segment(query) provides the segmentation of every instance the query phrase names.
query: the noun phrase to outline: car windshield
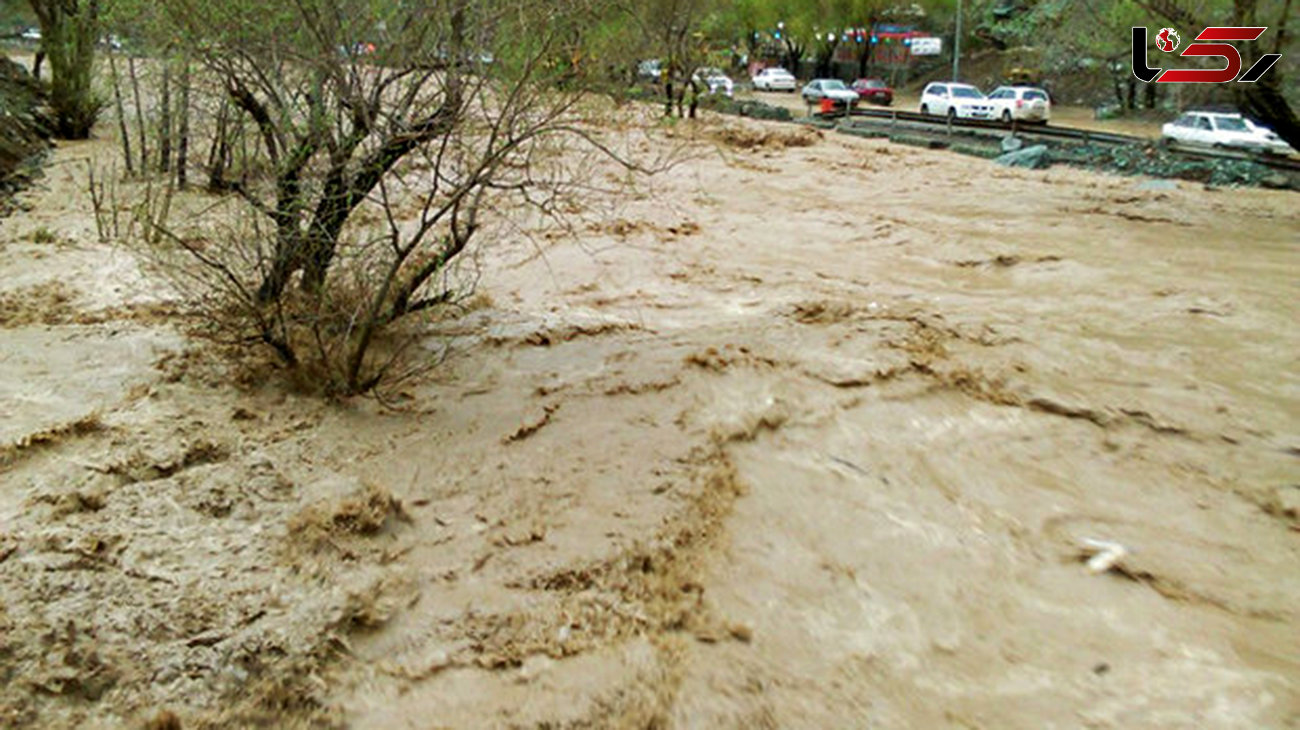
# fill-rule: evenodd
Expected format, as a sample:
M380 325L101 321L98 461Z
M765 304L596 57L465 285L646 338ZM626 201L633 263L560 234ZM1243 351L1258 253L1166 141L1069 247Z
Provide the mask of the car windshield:
M1219 117L1215 119L1215 125L1218 130L1240 132L1249 131L1243 119L1231 117Z
M952 87L952 95L955 97L980 99L985 97L976 89L972 87Z
M839 80L825 80L821 85L823 90L843 90L847 88L843 82Z
M869 88L885 88L885 84L881 81L872 79L873 80L864 80L859 82L862 87Z

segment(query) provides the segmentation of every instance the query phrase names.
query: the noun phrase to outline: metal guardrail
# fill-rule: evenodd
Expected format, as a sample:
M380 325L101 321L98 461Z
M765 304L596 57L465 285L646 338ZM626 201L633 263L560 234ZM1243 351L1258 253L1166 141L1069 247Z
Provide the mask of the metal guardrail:
M1106 132L1087 129L1015 122L1010 125L1000 121L943 117L893 109L868 109L856 108L847 113L842 111L813 115L824 120L863 118L883 121L942 126L950 132L956 127L973 131L985 130L1001 132L1010 132L1028 137L1050 138L1076 141L1083 144L1129 145L1134 144L1152 144L1158 141L1147 137ZM1300 172L1300 160L1262 153L1228 150L1197 150L1184 147L1170 147L1169 151L1182 156L1203 159L1221 159L1251 161L1276 169Z
M1001 121L958 118L950 119L946 117L892 109L855 109L851 111L851 117L886 119L909 122L941 125L961 128L1003 131L1011 130L1019 133L1047 137L1052 137L1107 144L1136 144L1151 141L1143 137L1084 129L1014 122L1010 126Z

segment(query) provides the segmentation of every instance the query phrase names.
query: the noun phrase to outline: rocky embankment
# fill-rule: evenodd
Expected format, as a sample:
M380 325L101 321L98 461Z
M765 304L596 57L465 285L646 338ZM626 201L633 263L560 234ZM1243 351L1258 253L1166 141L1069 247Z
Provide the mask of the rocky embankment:
M8 197L30 177L35 169L34 162L49 146L49 123L44 111L44 90L24 67L7 58L0 58L0 212L6 211Z

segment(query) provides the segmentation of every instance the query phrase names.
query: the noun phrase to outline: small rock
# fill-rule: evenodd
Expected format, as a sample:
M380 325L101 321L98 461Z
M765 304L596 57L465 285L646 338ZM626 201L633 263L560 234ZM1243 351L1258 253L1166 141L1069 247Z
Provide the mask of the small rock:
M145 724L146 730L182 730L182 725L178 716L170 711L165 710L161 711Z
M1259 177L1259 185L1266 188L1275 189L1287 189L1291 187L1291 181L1286 175L1279 173L1275 173Z
M1177 183L1171 180L1159 179L1142 181L1136 185L1137 189L1149 191L1169 191L1178 189Z
M444 650L439 649L434 651L426 657L426 668L430 673L439 671L449 666L450 660L448 653Z
M534 655L525 659L518 673L518 679L522 682L531 682L549 670L556 663L552 659L544 655Z
M1267 511L1276 515L1293 519L1300 519L1300 485L1292 485L1277 488L1269 505Z
M1094 109L1094 118L1098 120L1107 120L1117 118L1122 113L1122 109L1117 105L1112 104L1099 106Z
M748 625L744 623L733 623L728 626L728 631L735 640L745 643L751 643L753 636L753 629Z

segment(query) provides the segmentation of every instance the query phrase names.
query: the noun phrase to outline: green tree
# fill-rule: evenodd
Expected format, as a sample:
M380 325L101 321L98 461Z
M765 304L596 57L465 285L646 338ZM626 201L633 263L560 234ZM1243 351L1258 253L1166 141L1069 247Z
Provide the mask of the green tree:
M676 109L678 116L694 116L699 95L704 89L699 79L695 78L694 70L706 60L710 42L704 28L712 23L716 10L715 0L641 0L621 5L628 29L634 36L644 40L633 47L639 47L644 55L656 57L660 60L665 116L671 116Z
M850 27L863 29L865 33L860 42L856 39L851 40L856 44L855 55L857 62L857 75L862 78L871 75L876 45L870 42L871 35L877 23L882 22L888 15L889 5L883 0L853 0L849 11Z
M36 22L36 17L31 11L30 5L24 0L0 0L0 36L11 34L17 35L20 29Z
M95 94L92 85L96 44L99 32L100 0L30 0L31 7L38 19L42 35L41 47L51 66L51 82L50 103L55 115L55 133L69 139L83 139L88 137L102 107L102 102Z

